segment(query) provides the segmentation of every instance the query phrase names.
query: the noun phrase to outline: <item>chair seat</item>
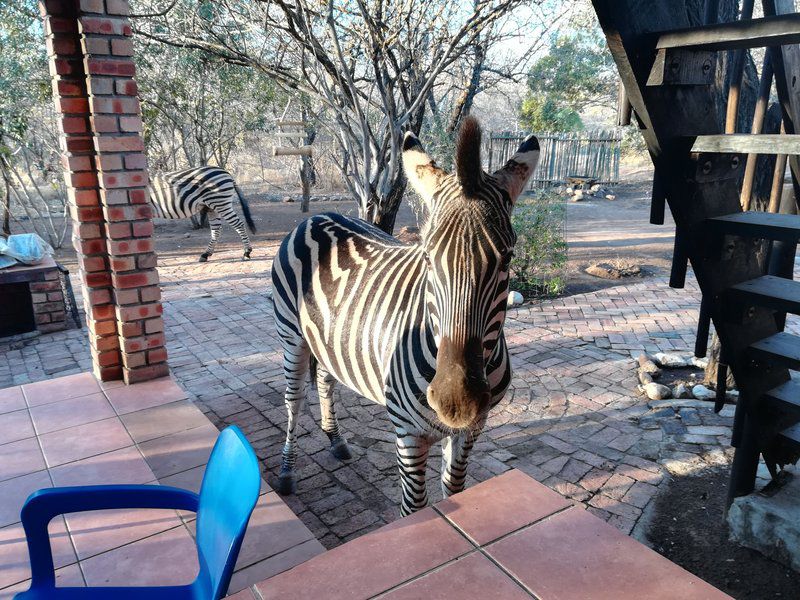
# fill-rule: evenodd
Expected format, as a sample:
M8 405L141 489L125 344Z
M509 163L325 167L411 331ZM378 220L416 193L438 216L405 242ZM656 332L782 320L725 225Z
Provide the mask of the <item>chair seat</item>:
M196 600L193 585L185 586L135 587L64 587L29 590L16 595L13 600L150 600Z

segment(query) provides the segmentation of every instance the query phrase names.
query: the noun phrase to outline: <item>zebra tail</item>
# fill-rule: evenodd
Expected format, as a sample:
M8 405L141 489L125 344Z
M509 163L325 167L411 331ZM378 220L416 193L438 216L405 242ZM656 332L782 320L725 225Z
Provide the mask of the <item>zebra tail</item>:
M251 233L256 233L256 227L251 215L248 204L244 196L236 183L234 182L234 188L239 198L244 218L246 222Z
M311 354L309 361L309 365L310 381L312 388L316 388L317 375L318 363L317 359Z

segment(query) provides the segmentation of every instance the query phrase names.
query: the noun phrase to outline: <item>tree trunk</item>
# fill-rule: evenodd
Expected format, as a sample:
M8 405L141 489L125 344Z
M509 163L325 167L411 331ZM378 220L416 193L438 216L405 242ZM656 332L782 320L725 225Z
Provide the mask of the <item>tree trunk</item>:
M379 203L377 198L374 199L378 208L374 221L375 225L382 230L391 235L394 229L397 213L405 191L407 182L405 176L401 173L395 179L387 195Z
M0 165L0 173L2 176L4 186L3 211L2 222L3 220L2 229L3 233L7 236L11 234L10 227L10 203L11 201L10 182L4 165Z
M301 162L300 175L302 192L301 211L303 213L309 212L310 195L310 191L316 182L316 174L313 156L301 155ZM306 132L305 145L312 146L316 136L316 128L311 123L305 106L303 106L301 113L301 119L306 125Z

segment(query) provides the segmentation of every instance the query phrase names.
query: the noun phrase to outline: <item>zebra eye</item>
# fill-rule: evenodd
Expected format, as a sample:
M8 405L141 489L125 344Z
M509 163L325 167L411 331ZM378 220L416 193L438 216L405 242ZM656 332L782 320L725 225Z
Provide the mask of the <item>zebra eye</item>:
M503 253L501 257L500 263L501 269L506 270L510 265L510 263L514 255L514 250L510 250Z
M424 251L423 255L423 259L427 265L430 265L431 263L430 257L428 253Z

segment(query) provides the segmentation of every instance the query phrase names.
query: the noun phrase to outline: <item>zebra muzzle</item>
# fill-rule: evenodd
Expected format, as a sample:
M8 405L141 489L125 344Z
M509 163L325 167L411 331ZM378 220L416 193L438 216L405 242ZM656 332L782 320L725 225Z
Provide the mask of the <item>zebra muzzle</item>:
M477 340L464 344L461 348L450 342L448 338L443 338L438 349L436 374L430 383L427 392L427 401L444 425L456 429L470 428L486 410L491 400L491 394L488 382L485 376L481 342Z

